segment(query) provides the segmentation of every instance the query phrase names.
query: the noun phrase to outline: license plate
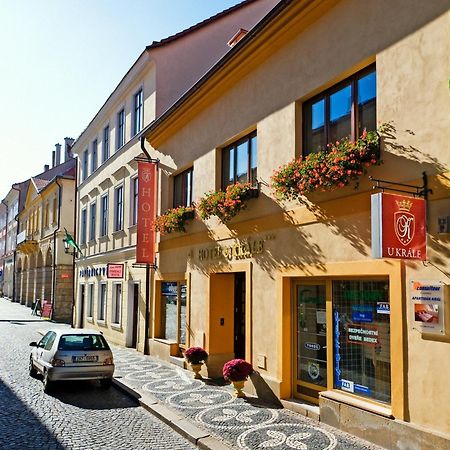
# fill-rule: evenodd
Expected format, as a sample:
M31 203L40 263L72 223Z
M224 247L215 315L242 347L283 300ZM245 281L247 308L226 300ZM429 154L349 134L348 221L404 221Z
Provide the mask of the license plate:
M94 362L98 361L98 356L90 355L85 355L83 356L72 356L73 362Z

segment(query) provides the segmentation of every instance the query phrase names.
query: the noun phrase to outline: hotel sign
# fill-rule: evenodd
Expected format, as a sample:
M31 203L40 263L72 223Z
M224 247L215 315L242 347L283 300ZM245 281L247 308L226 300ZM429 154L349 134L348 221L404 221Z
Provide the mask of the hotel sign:
M384 193L379 193L371 196L372 214L371 220L372 224L372 256L375 258L392 258L405 259L426 260L426 204L424 199L410 197Z
M157 185L157 164L154 162L138 161L138 201L137 230L136 263L145 264L155 264L155 249L156 233L153 228L153 224L156 217Z

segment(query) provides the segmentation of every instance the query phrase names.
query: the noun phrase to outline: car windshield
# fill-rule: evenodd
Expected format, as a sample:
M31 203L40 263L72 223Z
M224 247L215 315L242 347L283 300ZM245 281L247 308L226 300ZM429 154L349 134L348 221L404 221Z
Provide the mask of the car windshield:
M68 335L62 335L59 342L58 346L58 350L70 351L71 350L77 351L84 350L109 350L109 346L103 336L94 334L70 334Z

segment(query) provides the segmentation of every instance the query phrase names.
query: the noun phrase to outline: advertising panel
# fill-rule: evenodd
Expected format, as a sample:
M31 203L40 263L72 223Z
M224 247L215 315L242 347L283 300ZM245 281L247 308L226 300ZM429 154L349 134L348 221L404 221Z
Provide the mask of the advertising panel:
M426 203L424 199L384 193L380 193L371 195L372 211L372 256L375 258L390 258L405 259L426 260Z
M444 284L439 281L411 281L410 288L410 298L412 303L411 307L412 311L412 320L413 328L425 333L444 334Z
M153 228L153 224L156 217L157 185L157 164L154 162L138 161L138 201L137 230L136 263L155 265L155 243L156 233Z
M124 275L124 264L108 263L107 266L107 278L120 279L122 279Z

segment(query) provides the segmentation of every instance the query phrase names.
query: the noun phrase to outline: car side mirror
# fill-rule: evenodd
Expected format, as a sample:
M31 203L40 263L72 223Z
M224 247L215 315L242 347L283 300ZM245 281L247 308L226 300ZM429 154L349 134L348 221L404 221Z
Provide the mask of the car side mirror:
M34 342L34 341L30 343L29 346L33 347L37 347L38 346L37 342Z

